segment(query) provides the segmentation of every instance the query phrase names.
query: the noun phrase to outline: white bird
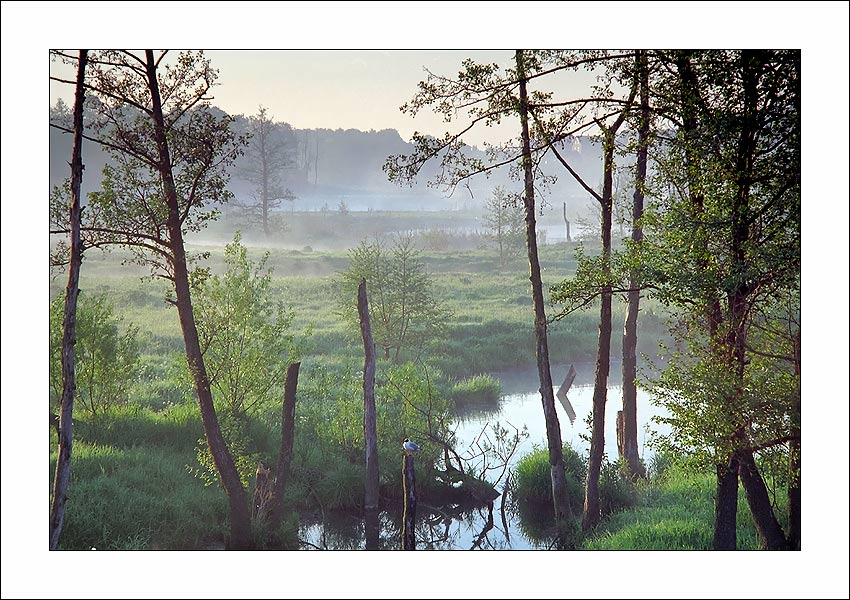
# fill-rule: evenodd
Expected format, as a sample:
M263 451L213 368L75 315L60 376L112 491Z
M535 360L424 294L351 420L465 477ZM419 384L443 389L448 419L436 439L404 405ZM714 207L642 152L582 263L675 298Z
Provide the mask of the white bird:
M406 454L411 455L418 453L420 450L419 446L413 442L408 439L410 438L404 438L403 443L403 447Z

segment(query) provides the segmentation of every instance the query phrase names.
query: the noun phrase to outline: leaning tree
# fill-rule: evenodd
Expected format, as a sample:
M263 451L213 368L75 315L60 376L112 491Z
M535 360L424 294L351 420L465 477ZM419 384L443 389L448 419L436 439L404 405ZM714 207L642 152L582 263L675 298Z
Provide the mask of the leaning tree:
M207 101L218 74L202 52L182 52L175 56L168 52L111 50L90 53L85 81L89 107L94 117L84 137L103 146L113 160L103 171L102 189L90 195L82 226L86 246L119 245L130 249L136 262L150 266L154 274L171 282L173 292L168 299L177 308L184 341L186 357L199 403L206 439L222 484L229 500L232 549L250 546L250 516L246 494L219 425L192 306L190 265L195 258L187 255L184 244L185 234L202 229L217 213L214 206L229 200L227 167L235 161L245 141L231 133L231 117L215 115ZM70 229L60 213L55 213L51 233L67 235ZM74 65L76 57L63 52L54 52L55 57ZM57 128L69 130L66 124L52 123ZM70 83L60 77L52 76L54 80Z

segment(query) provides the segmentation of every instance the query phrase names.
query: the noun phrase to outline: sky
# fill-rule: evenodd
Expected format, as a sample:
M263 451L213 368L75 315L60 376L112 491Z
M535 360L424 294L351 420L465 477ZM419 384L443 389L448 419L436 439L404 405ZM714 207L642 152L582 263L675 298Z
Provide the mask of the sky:
M437 135L444 133L448 128L441 117L426 109L419 112L416 117L400 112L399 107L413 98L418 82L427 78L426 68L437 75L456 76L464 59L470 58L480 63L496 63L503 67L511 67L514 56L513 50L206 50L212 66L219 70L218 84L212 91L211 103L231 114L254 115L262 104L276 121L283 121L299 129L330 128L369 130L396 129L405 141L409 141L415 131ZM476 128L464 137L465 142L479 146L484 142L499 143L517 134L518 122L506 122L494 128ZM569 97L585 95L595 81L593 74L582 71L559 76L557 91ZM51 82L51 106L60 96L70 107L73 102L73 85ZM58 63L52 63L51 71L73 81L73 71Z
M2 597L41 597L55 593L55 582L68 582L67 597L237 596L246 594L301 597L395 597L401 590L411 598L438 593L427 573L437 569L444 593L462 597L600 596L599 582L604 582L603 596L644 597L732 596L737 597L847 597L848 215L848 61L848 2L662 2L452 2L183 3L179 2L2 2L2 10L2 246L2 471ZM829 413L806 408L804 515L807 540L799 554L613 553L598 555L506 552L498 555L420 553L414 561L398 553L384 553L377 559L363 553L250 554L251 561L221 553L195 556L190 553L47 553L44 417L47 374L47 204L42 197L48 165L46 116L48 48L90 48L141 47L216 48L402 48L611 47L782 47L803 49L803 292L805 375L802 387L809 406L829 405ZM224 85L215 94L225 110L252 113L260 101L278 118L298 127L397 128L405 138L416 126L401 120L397 110L422 76L421 65L457 65L459 55L397 53L394 63L353 60L361 52L348 53L343 70L329 73L312 51L295 66L277 57L270 68L260 60L232 62L241 56L212 55ZM355 80L350 89L318 92L305 73L312 63L316 77ZM412 590L401 577L411 570L417 579ZM381 577L361 575L378 565ZM499 578L481 577L484 572L508 574ZM371 73L368 86L356 73ZM602 569L617 569L613 578Z

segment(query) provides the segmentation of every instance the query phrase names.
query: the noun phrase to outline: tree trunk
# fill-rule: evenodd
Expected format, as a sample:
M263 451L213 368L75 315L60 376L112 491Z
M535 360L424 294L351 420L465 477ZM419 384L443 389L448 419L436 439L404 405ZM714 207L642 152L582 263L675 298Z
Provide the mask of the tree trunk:
M622 443L618 445L620 455L626 462L631 478L645 477L645 470L640 460L638 448L636 370L637 359L636 354L638 334L637 330L640 299L640 282L635 273L630 272L628 300L623 339L623 361L622 366L623 382L623 425ZM644 192L647 170L647 162L650 114L649 110L648 69L646 51L639 51L636 61L640 80L640 123L638 131L637 169L632 211L632 238L633 246L637 251L643 240L642 220L644 207Z
M375 396L374 390L376 365L375 346L372 336L365 279L361 279L358 291L358 309L365 356L363 381L364 399L364 428L366 473L364 506L367 511L377 509L379 500L379 475L377 451L377 434Z
M738 487L738 459L732 456L726 465L716 465L717 483L717 490L715 504L715 516L713 546L713 550L735 550L737 539L736 534Z
M697 219L704 211L705 200L701 178L702 166L697 150L694 145L696 139L699 134L697 110L698 82L691 60L691 51L680 51L675 59L679 77L682 112L682 127L685 139L685 154L689 199ZM736 530L738 467L737 459L732 456L727 464L716 464L717 480L713 548L717 550L734 550L736 546ZM722 344L718 337L722 316L720 301L717 296L708 299L705 309L710 341L715 351L721 351ZM707 269L709 264L707 253L708 235L704 229L697 229L698 239L694 241L702 251L704 258L699 263L699 269Z
M229 502L231 531L230 547L234 549L245 549L249 547L251 538L250 517L247 496L234 462L220 429L212 398L209 380L205 367L192 308L187 264L181 227L180 210L171 167L171 159L167 141L154 57L152 50L146 50L148 80L152 101L152 111L155 125L154 133L159 152L159 171L162 178L163 190L168 209L167 224L169 235L177 309L183 335L188 366L194 381L207 442Z
M74 138L71 164L70 251L69 277L66 289L62 347L62 379L63 383L58 430L58 453L50 515L49 550L56 550L63 526L70 479L73 433L73 406L76 389L75 372L76 316L79 290L79 274L82 260L80 191L83 173L82 154L84 87L85 70L87 61L87 50L80 50L75 96L74 115Z
M365 544L366 550L380 550L380 526L379 513L377 509L373 509L371 510L366 510L364 516Z
M536 353L541 396L546 426L555 519L560 531L571 516L566 482L560 426L556 410L549 360L545 307L537 248L534 188L528 122L528 100L522 50L517 50L516 61L520 82L520 118L522 130L523 158L525 193L526 235L532 290L535 325Z
M736 283L728 293L729 319L730 326L726 346L732 350L736 377L735 402L730 405L735 407L743 394L745 370L748 362L746 351L748 328L747 316L751 306L750 298L753 291L746 274L749 267L748 244L750 240L750 198L753 181L753 166L755 158L758 111L758 84L763 65L757 51L743 50L741 57L741 71L743 87L743 125L736 154L735 168L737 189L733 201L731 217L732 225L732 273ZM768 549L786 549L788 544L774 514L764 482L755 464L751 450L739 447L738 454L741 479L745 489L749 506L763 546Z
M754 460L753 452L747 450L739 452L739 470L741 481L743 485L751 512L763 547L769 550L785 550L790 548L783 531L774 514L767 488Z
M402 541L402 550L416 550L415 534L416 508L417 503L415 473L414 456L405 453L403 460L403 481L404 503Z
M289 365L285 376L281 428L281 440L275 472L276 477L274 487L269 523L272 530L278 527L281 521L283 513L283 504L291 469L295 431L295 413L297 397L297 388L300 365L300 361Z
M799 439L790 441L789 458L788 513L789 523L788 532L788 540L790 548L794 550L801 550L801 447ZM796 432L799 436L799 427Z
M801 445L800 441L801 429L800 425L801 413L801 406L800 387L795 390L794 409L791 416L791 435L797 437L789 443L788 504L788 539L791 549L801 550ZM794 339L794 373L798 387L800 379L800 336L798 332Z
M610 367L610 351L612 324L612 295L611 286L608 282L610 270L612 211L612 190L614 137L617 129L605 131L604 154L604 169L601 223L603 273L606 283L602 286L600 313L599 332L592 406L592 423L591 442L585 493L584 512L582 526L585 531L595 526L601 518L599 494L599 478L604 452L604 431L605 409L607 398L607 385Z

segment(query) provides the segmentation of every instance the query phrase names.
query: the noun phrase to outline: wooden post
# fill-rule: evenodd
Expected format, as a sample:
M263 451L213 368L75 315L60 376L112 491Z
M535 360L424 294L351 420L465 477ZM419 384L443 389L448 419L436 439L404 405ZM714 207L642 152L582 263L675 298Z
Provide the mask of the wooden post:
M567 204L565 201L563 204L563 215L566 227L566 240L569 244L571 242L570 227L570 223L567 217Z
M368 511L377 509L379 498L379 476L377 450L377 440L376 411L374 389L375 383L376 357L375 346L371 331L365 279L361 279L358 291L358 309L365 356L363 381L364 399L364 427L366 475L365 488L364 508Z
M296 395L300 362L289 364L286 374L284 385L284 398L282 410L282 420L281 441L277 463L275 470L276 476L270 514L270 524L272 528L276 528L280 522L283 510L283 499L286 491L290 470L293 451L295 419Z
M403 460L404 511L403 516L402 545L402 550L415 550L415 525L416 503L414 456L405 453Z

